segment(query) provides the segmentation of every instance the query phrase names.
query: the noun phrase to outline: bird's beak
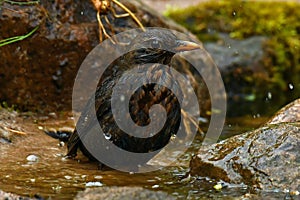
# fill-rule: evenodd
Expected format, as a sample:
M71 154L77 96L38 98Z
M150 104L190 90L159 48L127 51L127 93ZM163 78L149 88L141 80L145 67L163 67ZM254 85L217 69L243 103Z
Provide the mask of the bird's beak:
M187 41L177 40L177 46L173 49L177 52L188 51L199 49L203 49L203 46L200 44L199 44L192 42Z

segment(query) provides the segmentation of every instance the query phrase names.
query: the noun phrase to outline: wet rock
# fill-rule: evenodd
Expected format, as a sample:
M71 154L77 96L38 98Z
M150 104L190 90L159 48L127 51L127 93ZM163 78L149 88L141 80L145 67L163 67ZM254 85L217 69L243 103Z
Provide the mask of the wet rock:
M238 40L230 38L228 34L220 34L219 37L220 37L219 41L214 43L210 42L204 44L206 49L211 55L221 71L224 73L232 73L240 68L239 70L242 71L247 69L254 71L257 66L262 58L263 54L263 42L265 42L267 38L266 37L258 36L251 37L243 40Z
M102 187L100 188L89 188L81 192L79 192L75 198L75 200L85 199L90 200L96 200L100 199L111 200L173 200L177 198L160 191L153 191L141 188L142 187Z
M90 1L69 0L65 1L51 1L41 0L38 4L26 5L11 4L7 1L2 2L0 13L0 39L26 34L38 26L38 30L30 37L23 40L1 47L0 56L0 101L5 101L12 105L14 104L23 110L38 111L40 112L45 111L71 110L72 90L77 71L85 57L95 46L99 44L98 31L98 26L95 9ZM139 18L145 27L162 27L169 28L183 32L188 32L184 28L165 18L150 9L140 1L131 1L123 0L122 2ZM133 28L138 28L137 24L129 17L114 19L109 15L116 33ZM124 11L118 7L116 7L118 13L123 13ZM108 31L110 31L106 23L105 25Z
M285 122L300 122L300 99L297 99L286 106L284 107L275 114L267 123L270 124L275 124Z
M300 153L299 155L300 144L299 99L280 110L267 124L260 128L228 139L220 142L216 144L203 146L198 153L192 160L190 164L192 175L202 176L237 184L245 184L251 187L266 190L272 190L289 191L296 194L300 192Z
M223 180L230 183L239 184L245 184L251 187L266 190L274 190L278 189L282 191L287 190L296 191L300 191L300 169L299 171L300 159L299 151L300 147L300 123L288 124L281 124L265 126L254 131L239 135L209 146L203 146L198 153L192 160L190 164L191 170L191 174L199 176L210 177L217 180Z
M10 193L6 193L6 192L0 190L0 200L33 200L32 198L24 197L22 197L18 195Z
M0 107L0 144L8 144L12 142L16 137L21 135L25 135L25 131L24 133L23 130L19 125L20 119L17 112L8 110Z

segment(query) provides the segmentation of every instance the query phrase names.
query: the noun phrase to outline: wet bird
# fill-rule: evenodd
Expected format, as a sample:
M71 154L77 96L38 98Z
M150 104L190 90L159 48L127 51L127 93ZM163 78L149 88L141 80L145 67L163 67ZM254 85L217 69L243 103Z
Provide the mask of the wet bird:
M95 161L95 157L87 149L79 136L78 125L81 132L87 132L97 123L99 123L107 139L116 146L130 152L139 153L144 153L151 152L162 149L169 141L172 135L176 134L180 125L181 117L180 98L182 98L182 93L179 84L174 78L170 68L170 63L172 58L177 52L188 51L201 48L198 44L191 42L179 40L176 35L167 30L158 30L152 29L139 33L131 43L130 46L131 51L122 56L110 65L112 73L102 79L98 85L94 98L94 103L88 102L77 123L76 128L70 137L67 143L68 151L67 156L71 158L76 157L78 149L82 151L84 155ZM133 85L138 81L150 82L141 86L130 96L129 103L129 114L126 120L131 120L138 126L146 126L152 123L149 115L149 111L152 106L156 104L163 106L166 112L166 120L162 129L157 133L145 138L132 136L122 130L115 121L112 111L111 104L111 100L113 95L113 90L118 81L126 81ZM154 63L147 66L146 70L137 71L135 74L129 74L128 70L135 66L140 66L150 63ZM176 90L177 96L169 89L161 84L155 84L156 81L170 85ZM95 108L97 119L91 117L91 111ZM126 93L127 91L118 91ZM147 159L141 162L147 162ZM166 69L163 65L168 66Z

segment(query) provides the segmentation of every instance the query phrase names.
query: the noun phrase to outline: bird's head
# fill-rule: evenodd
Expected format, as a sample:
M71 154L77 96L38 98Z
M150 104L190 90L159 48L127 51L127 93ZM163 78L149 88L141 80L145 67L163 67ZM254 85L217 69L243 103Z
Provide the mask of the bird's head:
M202 49L202 46L193 42L191 42L180 40L173 33L168 30L160 29L159 30L155 29L148 29L148 30L137 35L130 45L130 49L132 50L132 54L133 58L132 58L136 64L157 63L165 64L169 64L173 56L178 52L188 51L198 49Z

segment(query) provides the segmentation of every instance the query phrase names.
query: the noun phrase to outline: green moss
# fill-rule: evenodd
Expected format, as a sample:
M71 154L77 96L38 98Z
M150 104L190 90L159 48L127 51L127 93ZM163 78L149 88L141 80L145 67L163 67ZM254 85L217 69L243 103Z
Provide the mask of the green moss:
M300 10L300 4L293 2L258 2L234 0L232 1L212 1L201 3L196 6L189 7L185 9L171 8L165 13L167 16L172 18L176 21L185 26L190 30L197 34L208 33L209 29L212 29L221 32L226 32L235 38L243 38L254 35L268 35L281 34L282 32L286 32L292 36L297 36L297 28L299 28L300 23L299 19L300 15L299 8Z
M241 39L257 35L266 36L270 39L264 44L265 54L263 62L270 75L271 87L280 89L280 91L290 91L289 84L291 84L296 88L300 88L300 4L295 2L273 2L269 1L261 2L234 0L232 1L212 1L201 3L195 6L184 9L170 8L165 14L184 26L197 35L200 40L205 41L215 39L215 34L219 32L227 33L233 38ZM299 92L294 95L300 95Z

